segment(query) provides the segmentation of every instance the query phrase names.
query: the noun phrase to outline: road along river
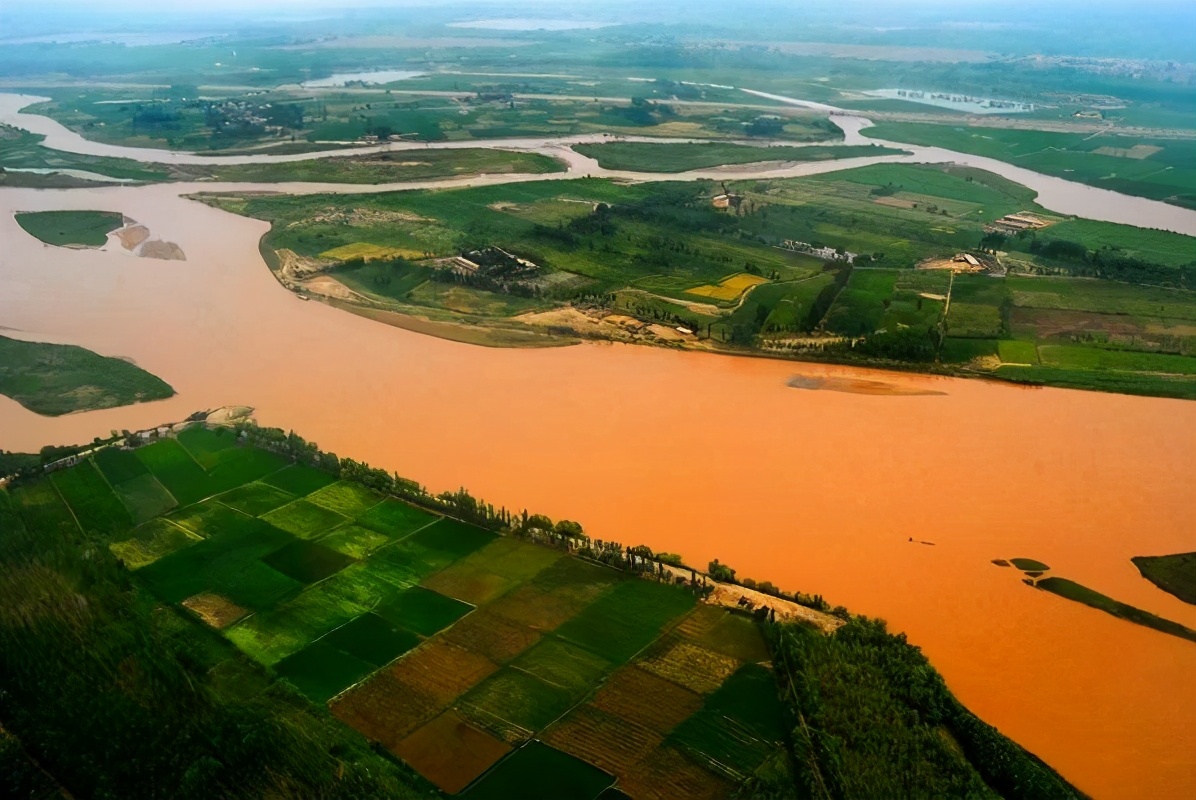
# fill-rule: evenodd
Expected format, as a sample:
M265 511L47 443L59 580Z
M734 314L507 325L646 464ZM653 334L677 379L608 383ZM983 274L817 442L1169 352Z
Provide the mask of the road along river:
M605 344L538 350L485 349L421 336L296 298L277 284L256 250L267 225L183 199L179 193L228 187L200 184L47 191L0 189L0 324L9 336L82 345L103 354L127 357L176 386L178 396L162 402L56 418L38 417L0 396L0 448L26 450L179 418L194 410L228 404L253 405L262 424L290 427L330 449L400 472L438 491L464 485L492 502L578 519L596 536L678 552L697 564L718 556L744 574L827 597L858 612L885 618L923 648L965 703L1097 797L1176 797L1196 795L1196 646L1029 588L989 559L1025 556L1044 560L1058 573L1167 618L1196 628L1196 610L1141 580L1128 558L1196 549L1196 509L1191 490L1196 467L1196 403L1048 389ZM118 246L90 252L43 246L15 225L16 210L107 209L124 212L186 251L186 262L131 257ZM906 394L888 396L790 388L793 376L874 380ZM1196 213L1179 220L1196 233Z

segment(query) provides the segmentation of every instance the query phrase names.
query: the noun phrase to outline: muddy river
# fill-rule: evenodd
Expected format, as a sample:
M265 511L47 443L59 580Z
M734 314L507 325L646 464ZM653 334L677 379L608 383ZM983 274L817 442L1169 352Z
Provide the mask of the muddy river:
M1136 626L1020 584L1018 573L991 565L991 558L1026 556L1044 560L1059 574L1194 628L1196 611L1140 578L1129 557L1196 549L1196 403L1006 385L606 344L539 350L494 350L428 338L297 298L278 285L257 254L257 242L268 226L177 197L191 187L152 186L59 191L0 189L0 324L9 336L82 345L103 354L127 357L171 383L179 395L163 402L57 418L39 417L0 396L0 448L26 450L181 418L194 410L228 404L252 405L261 423L294 429L331 450L389 468L440 491L463 485L492 502L577 519L595 536L679 552L697 564L716 556L747 575L813 593L890 622L922 647L966 704L1098 798L1196 796L1196 645ZM18 229L14 210L109 209L124 212L185 251L186 262L135 258L116 246L93 252L47 247Z

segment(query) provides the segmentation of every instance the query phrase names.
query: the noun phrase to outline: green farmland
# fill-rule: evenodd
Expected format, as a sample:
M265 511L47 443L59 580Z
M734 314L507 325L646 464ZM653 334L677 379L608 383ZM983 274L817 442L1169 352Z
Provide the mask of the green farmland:
M23 341L0 336L0 394L6 395L35 413L53 416L79 411L102 409L167 398L174 394L174 390L159 378L122 359L101 356L78 346Z
M590 179L382 195L218 198L210 203L273 223L262 245L276 270L298 258L322 265L322 272L356 293L362 313L405 326L412 315L429 320L415 328L451 338L468 329L475 336L539 336L541 344L587 337L909 368L963 375L981 374L1023 383L1186 398L1196 397L1196 241L1185 235L1052 216L1036 208L1031 191L997 176L969 168L885 164L803 179L750 181L730 185L739 205L715 209L710 199L724 188L708 182L623 185ZM445 268L443 259L484 247L499 247L539 266L534 276L512 282L466 277ZM1007 214L1029 210L1051 223L1035 234L993 235L985 226ZM987 275L916 268L962 252L987 250ZM853 261L824 259L782 245L794 241L856 254ZM708 147L735 153L745 145L670 145L611 143L639 148ZM570 308L586 316L589 326L543 313ZM689 337L662 337L660 327L691 330ZM639 327L610 322L607 314L635 318Z
M1189 208L1196 208L1196 142L1190 139L1152 139L1111 131L1103 135L933 124L882 122L867 130L867 135L880 140L938 147L990 157L1038 172L1124 193L1160 200Z
M699 795L712 798L791 792L823 767L793 760L792 708L779 698L770 637L789 627L699 601L700 590L626 570L617 544L602 562L528 540L517 524L507 536L415 507L350 479L351 461L335 474L244 443L245 432L196 425L134 450L108 448L66 470L1 490L0 608L29 610L0 616L1 715L11 740L25 747L51 779L75 794L100 794L149 781L185 798L230 787L296 791L328 797L416 796L438 791L473 798L525 797L579 798ZM958 760L946 771L933 767L920 779L928 789L961 782L990 797L984 780L1005 780L1011 772L1055 788L1054 796L1075 797L1056 775L959 707L958 719L978 727L963 740L987 737L1005 748L1001 764ZM899 652L917 653L875 624L856 617L832 635L806 631L804 647L851 636L861 625ZM92 759L99 751L122 756L100 770ZM937 757L917 745L900 758ZM105 721L62 729L63 719Z

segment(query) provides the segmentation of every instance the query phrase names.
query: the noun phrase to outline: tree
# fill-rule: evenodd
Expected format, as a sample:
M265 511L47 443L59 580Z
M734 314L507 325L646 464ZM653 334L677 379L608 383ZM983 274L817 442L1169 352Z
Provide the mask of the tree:
M720 563L717 558L709 563L708 568L708 572L712 579L720 582L729 583L735 582L735 577L736 571L727 565Z

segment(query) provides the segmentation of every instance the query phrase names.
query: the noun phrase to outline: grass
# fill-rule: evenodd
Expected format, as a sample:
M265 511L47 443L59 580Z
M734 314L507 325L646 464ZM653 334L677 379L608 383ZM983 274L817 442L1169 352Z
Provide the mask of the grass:
M105 357L77 346L22 341L0 336L0 391L34 413L50 416L116 407L171 397L175 392L168 384L131 363L118 358Z
M517 796L526 800L556 800L560 798L595 798L614 783L613 776L587 763L538 741L532 741L509 756L465 792L463 796L472 800L498 800Z
M803 147L781 146L761 147L728 143L677 144L670 143L611 142L600 144L576 145L572 148L585 156L596 159L602 168L627 171L673 173L723 165L742 164L769 161L818 161L845 158L899 154L904 151L886 147L869 145L851 146L809 146Z
M376 184L482 174L540 174L564 171L561 162L542 154L477 148L427 151L407 150L371 155L334 157L293 162L248 164L214 167L209 170L215 180L224 181L275 183L292 181L335 183Z
M107 234L123 226L123 215L118 212L96 211L48 211L16 213L15 217L21 228L44 243L56 246L100 247L107 243Z
M1162 556L1143 556L1132 558L1133 562L1143 576L1161 589L1188 603L1196 604L1196 552Z
M1161 632L1196 642L1196 631L1182 625L1120 602L1089 588L1064 578L1054 577L1046 577L1035 582L1035 587L1083 604L1133 623L1154 629Z

